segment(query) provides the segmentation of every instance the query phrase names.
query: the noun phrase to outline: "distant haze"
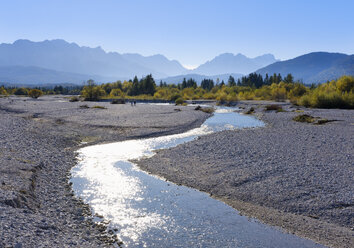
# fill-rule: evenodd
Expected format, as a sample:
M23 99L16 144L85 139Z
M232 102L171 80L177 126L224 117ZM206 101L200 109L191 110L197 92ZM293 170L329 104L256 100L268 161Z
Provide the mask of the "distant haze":
M249 58L242 54L223 53L193 69L189 70L184 67L176 60L171 60L160 54L149 56L143 56L137 53L121 54L117 52L106 52L100 47L92 48L80 46L75 43L69 43L64 40L47 40L40 42L34 42L27 40L18 40L11 44L0 44L0 82L14 84L57 84L68 83L79 84L91 78L100 83L132 79L135 75L141 77L151 74L157 81L162 80L168 83L180 83L184 79L194 78L198 83L204 78L217 79L226 81L231 74L236 79L253 72L259 73L263 75L267 74L279 73L284 76L291 72L297 80L301 80L305 83L320 83L337 78L343 75L354 75L354 56L337 53L316 52L303 55L290 60L282 61L277 60L272 54L265 54L253 58Z
M173 77L189 74L198 74L209 76L231 74L246 74L277 61L272 54L268 54L251 59L241 54L234 55L229 53L221 54L214 59L203 64L194 70L189 70L185 68L176 60L169 60L164 56L159 54L146 57L135 53L125 54L106 52L100 47L93 48L85 47L81 47L75 43L69 43L63 40L58 39L56 40L47 40L40 42L34 42L27 40L18 40L11 44L0 44L0 65L2 73L0 76L0 80L4 82L17 83L80 83L86 79L92 78L101 82L133 78L135 75L141 77L151 73L157 79Z
M193 70L193 73L206 75L210 76L212 75L232 73L247 74L251 73L258 69L273 63L277 61L273 54L267 54L253 58L249 58L240 53L236 55L229 53L225 53L216 57L212 60L205 63Z

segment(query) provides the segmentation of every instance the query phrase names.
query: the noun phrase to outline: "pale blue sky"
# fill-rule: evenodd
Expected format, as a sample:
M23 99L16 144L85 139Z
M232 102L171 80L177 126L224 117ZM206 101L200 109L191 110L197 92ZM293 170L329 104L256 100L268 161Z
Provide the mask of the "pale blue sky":
M60 38L81 45L93 47L101 46L105 51L116 51L120 53L132 52L145 55L162 54L171 59L176 59L184 65L191 66L196 66L224 52L242 53L251 58L266 53L271 53L281 59L286 59L314 51L340 52L350 54L354 54L354 0L213 0L128 0L124 1L112 0L0 0L0 43L11 43L18 39L29 39L35 41Z

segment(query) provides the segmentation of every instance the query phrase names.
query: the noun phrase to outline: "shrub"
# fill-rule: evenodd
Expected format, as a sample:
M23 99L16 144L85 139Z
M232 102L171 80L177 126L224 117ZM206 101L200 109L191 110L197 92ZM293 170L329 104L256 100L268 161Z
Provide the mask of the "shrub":
M8 94L5 88L3 87L1 87L0 90L0 95L7 95Z
M78 106L81 108L88 108L90 107L86 104Z
M85 85L81 93L84 98L85 101L96 101L100 99L101 97L105 95L105 91L100 87L95 85L94 81L92 80L88 80L86 87Z
M28 90L25 88L17 88L14 93L14 95L28 95Z
M350 108L349 103L347 103L344 99L342 94L337 92L325 93L321 93L323 92L317 93L317 92L313 94L312 99L312 105L313 107L322 108Z
M75 96L71 96L73 97L70 97L69 102L75 102L79 101L79 97Z
M299 122L313 123L315 120L316 119L312 116L305 114L301 114L303 115L299 115L293 118L294 121Z
M267 105L265 106L265 110L268 111L274 110L279 111L281 108L282 110L282 107L278 105L274 104L270 104L272 105Z
M298 104L306 107L310 107L311 105L311 97L309 95L305 95L303 96L299 99Z
M35 99L36 99L42 95L43 95L43 92L41 90L37 89L31 89L28 93L29 96Z
M171 101L176 101L178 99L182 99L180 94L178 93L174 93L170 98Z
M179 98L175 100L175 104L178 105L183 105L184 101L184 99L180 97Z
M314 124L320 125L330 122L331 122L331 120L325 119L318 119L316 123Z
M284 101L286 98L287 97L286 90L285 88L275 88L273 89L272 90L272 99L278 101Z
M253 114L255 111L254 107L251 107L247 112L246 110L245 114Z
M212 113L216 110L215 109L211 107L203 107L205 108L200 108L200 111L211 114Z
M294 88L290 90L289 94L289 98L291 99L293 98L297 98L302 96L307 92L307 88L302 84L298 83L295 83Z
M354 77L350 76L343 76L337 80L336 85L339 91L344 92L350 92L353 88L354 90Z
M338 81L333 81L320 85L316 88L310 91L306 94L301 97L298 102L299 104L307 107L326 108L347 108L351 109L354 108L354 78L349 76L344 76L337 80Z
M106 109L106 107L97 105L96 105L91 108L102 109Z
M125 95L124 93L121 89L117 88L114 88L116 89L112 89L110 92L110 96L113 97L123 97L124 99Z

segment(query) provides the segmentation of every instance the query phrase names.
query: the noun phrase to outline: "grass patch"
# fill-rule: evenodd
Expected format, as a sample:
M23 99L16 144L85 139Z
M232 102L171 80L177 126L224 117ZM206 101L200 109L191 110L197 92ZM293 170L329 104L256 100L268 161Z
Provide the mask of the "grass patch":
M313 123L316 119L315 117L305 114L301 115L299 115L293 118L294 121L298 122L309 123Z
M293 118L294 121L306 123L311 123L315 125L322 125L327 123L330 122L337 121L335 120L329 120L324 118L316 117L315 117L305 114L301 115L299 115Z
M275 111L278 113L279 112L289 112L287 111L282 108L279 109Z
M102 109L108 109L106 107L98 105L96 105L91 108Z
M272 104L270 105L266 105L265 108L266 111L270 111L274 110L279 111L281 108L282 110L282 107L276 104Z
M338 120L330 120L323 118L321 118L317 120L314 124L316 125L320 125L325 124L329 122L333 122Z
M73 96L69 98L69 102L78 102L80 100L79 97L75 96Z
M215 109L211 107L206 107L204 108L198 105L195 109L195 110L200 111L211 114L212 113L216 110Z

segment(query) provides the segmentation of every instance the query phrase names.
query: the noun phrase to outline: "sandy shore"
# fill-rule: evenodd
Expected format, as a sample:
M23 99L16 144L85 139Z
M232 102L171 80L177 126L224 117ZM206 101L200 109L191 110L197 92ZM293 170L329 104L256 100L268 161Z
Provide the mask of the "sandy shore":
M280 227L290 232L331 247L351 247L354 243L354 136L354 110L332 110L310 109L301 108L300 113L289 104L283 104L283 108L288 112L264 111L265 102L242 102L237 105L248 109L252 106L256 108L255 115L267 123L265 128L252 129L233 131L226 131L205 136L194 141L166 150L161 150L153 157L140 161L138 166L151 173L156 174L176 183L186 185L204 191L238 209L243 214L254 217L268 224ZM314 116L336 121L320 125L296 122L292 120L294 116L305 113Z
M45 96L36 100L19 97L0 98L0 233L0 247L104 247L118 242L104 226L92 223L89 207L74 197L71 187L68 183L70 176L69 172L76 162L76 151L80 146L85 145L144 137L156 136L183 132L187 130L201 125L208 115L200 111L195 111L193 107L184 107L149 105L138 105L134 108L129 105L116 105L100 102L71 102L60 96ZM91 108L98 105L106 108ZM89 108L82 107L87 104Z

